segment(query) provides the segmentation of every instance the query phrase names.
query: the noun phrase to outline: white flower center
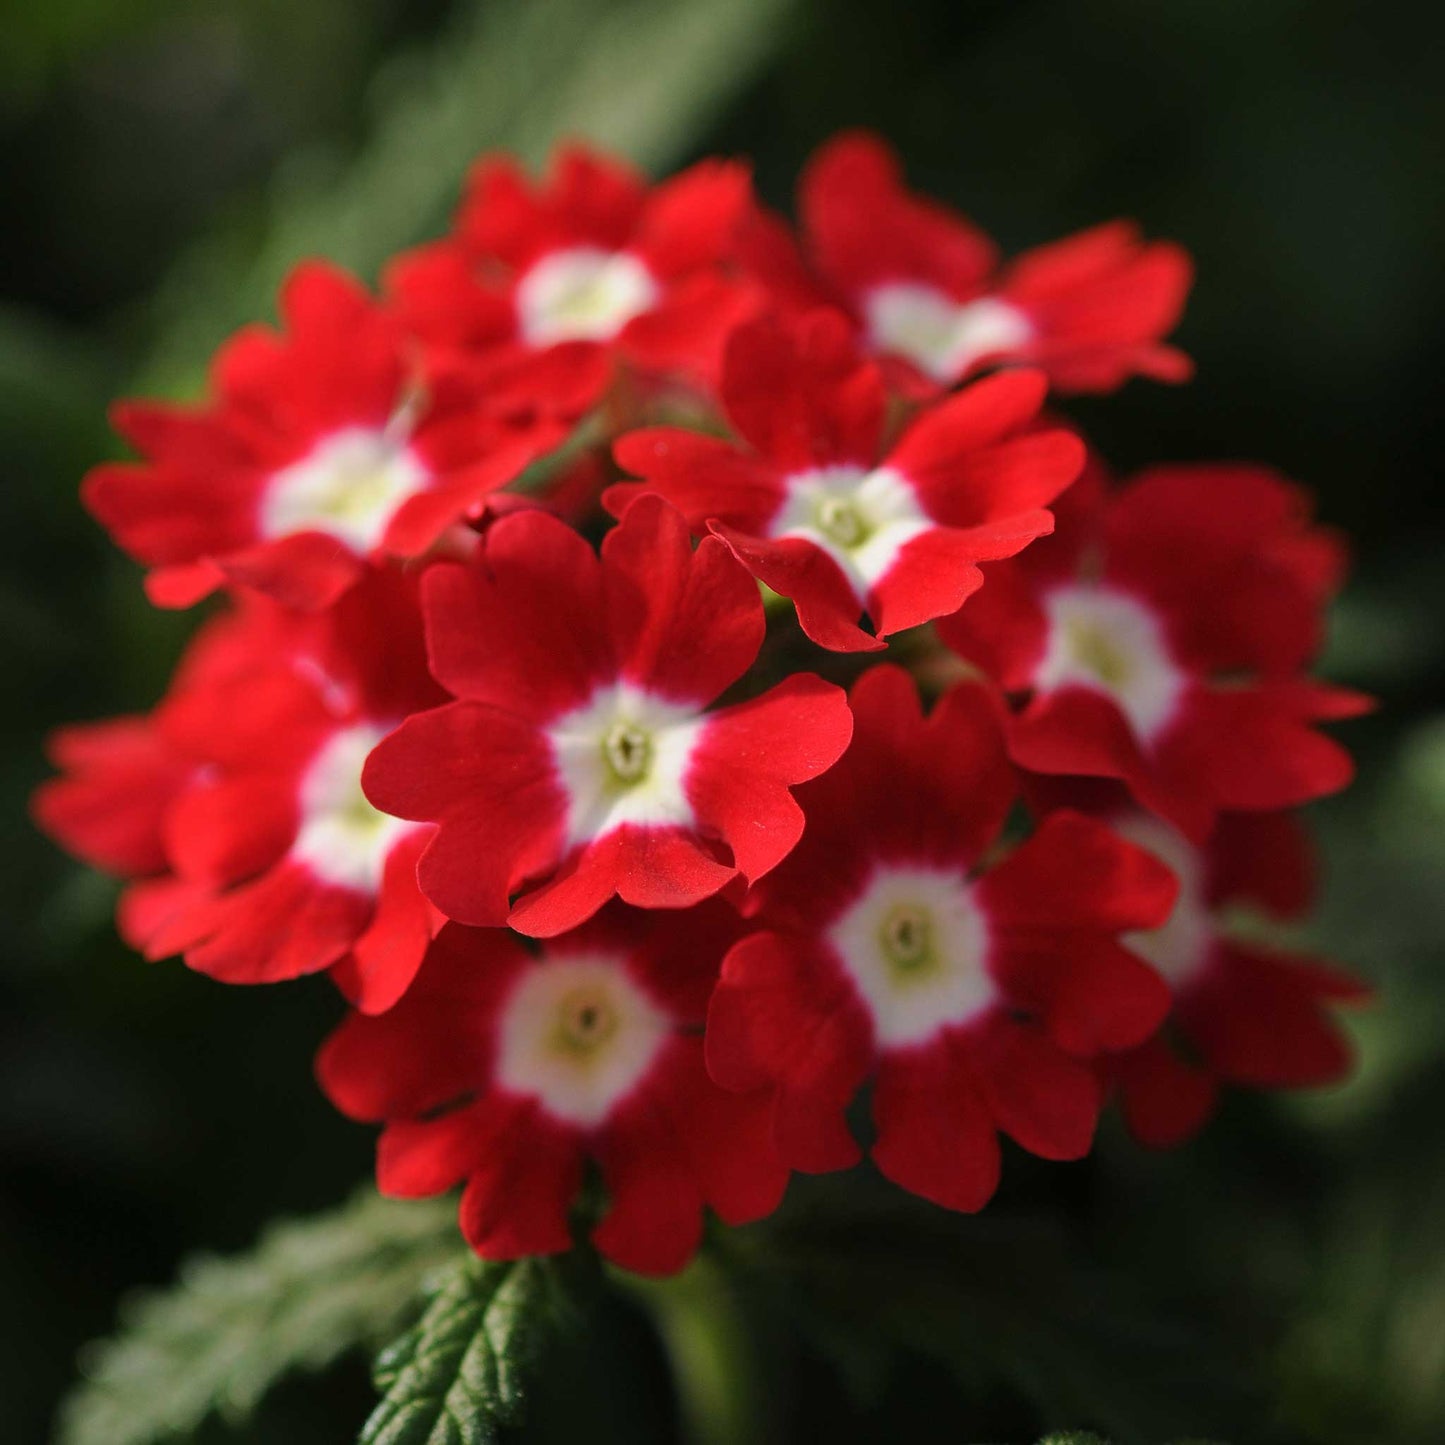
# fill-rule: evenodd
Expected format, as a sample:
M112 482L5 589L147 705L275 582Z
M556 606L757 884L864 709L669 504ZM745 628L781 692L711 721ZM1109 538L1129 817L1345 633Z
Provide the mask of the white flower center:
M870 341L876 350L903 356L936 381L949 382L964 374L973 364L987 357L1016 350L1030 341L1034 328L1021 310L995 297L984 297L960 305L935 287L908 281L879 285L865 296L863 306Z
M696 707L669 701L623 683L600 688L587 703L559 719L547 730L556 767L569 798L567 829L569 847L594 839L626 824L642 826L693 826L693 811L683 788L691 754L705 724Z
M1114 699L1142 739L1151 739L1169 719L1186 679L1170 656L1162 628L1153 613L1141 602L1121 592L1093 585L1067 585L1050 592L1043 601L1049 628L1045 650L1035 674L1034 685L1045 693L1068 685L1080 685L1105 692Z
M300 791L302 823L290 855L329 883L373 895L379 890L387 856L400 837L416 825L380 812L363 795L360 780L363 763L387 729L363 723L336 733L318 752L305 772Z
M388 431L354 427L338 431L320 440L306 456L270 477L261 504L260 529L263 536L272 538L306 532L320 532L336 537L353 550L364 554L377 547L391 519L402 502L428 487L431 475L409 448Z
M829 939L872 1014L876 1038L881 1047L904 1047L925 1042L944 1028L964 1022L993 1002L996 992L986 969L988 934L986 920L972 898L970 888L958 873L937 869L880 865L861 893L829 929Z
M1214 920L1205 895L1204 863L1198 851L1172 827L1148 815L1133 813L1112 821L1115 830L1162 861L1179 880L1179 896L1168 921L1157 929L1124 934L1120 941L1148 961L1172 988L1177 989L1199 969L1206 959L1215 935Z
M501 1012L496 1080L500 1088L538 1100L547 1111L561 1120L584 1127L597 1126L645 1077L671 1028L668 1019L630 977L620 960L601 956L551 957L523 973Z
M794 474L785 480L786 496L769 526L770 537L802 537L826 551L844 572L861 606L875 583L891 569L905 544L935 525L923 511L911 482L887 466L869 471L857 466L835 465Z
M653 307L659 290L647 266L628 252L611 252L591 247L577 247L552 252L533 264L517 286L516 306L523 339L535 346L547 346L568 340L610 340L635 317Z

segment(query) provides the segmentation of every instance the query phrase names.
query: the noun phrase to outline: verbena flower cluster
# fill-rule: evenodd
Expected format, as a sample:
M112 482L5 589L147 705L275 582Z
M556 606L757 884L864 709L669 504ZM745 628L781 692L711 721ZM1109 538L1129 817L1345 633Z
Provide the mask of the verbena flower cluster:
M1312 867L1294 809L1346 783L1350 759L1318 726L1360 712L1366 701L1308 676L1345 558L1298 487L1256 464L1163 465L1120 483L1054 405L1140 376L1182 382L1190 363L1167 343L1192 279L1183 251L1111 223L1004 261L972 222L908 188L894 155L875 137L847 133L822 148L802 178L797 229L755 200L745 165L709 160L654 188L613 159L568 147L537 182L504 157L479 162L450 235L394 260L377 296L329 264L301 264L283 287L280 330L246 329L220 349L199 406L125 402L114 421L139 458L93 470L83 496L167 608L222 594L152 712L60 730L36 817L79 857L126 880L118 926L136 949L235 984L328 972L353 1009L319 1054L320 1085L345 1114L381 1124L378 1182L389 1195L429 1195L463 1184L461 1228L477 1252L496 1259L568 1249L589 1177L601 1178L591 1238L610 1259L642 1273L677 1270L699 1245L706 1209L737 1225L774 1210L791 1171L844 1170L863 1153L896 1185L955 1210L979 1210L999 1183L1002 1135L1047 1160L1084 1156L1111 1094L1142 1142L1172 1145L1201 1127L1221 1087L1321 1084L1349 1064L1331 1009L1363 991L1330 964L1266 948L1237 926L1241 907L1292 918L1309 905Z

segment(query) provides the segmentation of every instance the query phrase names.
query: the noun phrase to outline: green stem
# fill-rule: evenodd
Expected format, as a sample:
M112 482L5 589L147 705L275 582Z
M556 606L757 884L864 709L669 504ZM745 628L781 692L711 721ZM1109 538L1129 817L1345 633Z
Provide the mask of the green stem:
M640 1302L651 1318L671 1365L685 1436L690 1445L763 1445L772 1436L758 1350L733 1286L718 1260L703 1254L682 1273L666 1280L650 1280L631 1275L617 1275L618 1282Z

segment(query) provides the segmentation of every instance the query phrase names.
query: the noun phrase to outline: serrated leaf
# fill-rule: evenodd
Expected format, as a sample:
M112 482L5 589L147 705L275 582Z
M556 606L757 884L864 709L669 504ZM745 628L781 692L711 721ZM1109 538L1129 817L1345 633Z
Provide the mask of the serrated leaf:
M140 1296L122 1307L120 1333L87 1349L80 1360L85 1381L61 1409L57 1445L148 1445L191 1433L213 1412L235 1424L247 1417L274 1382L292 1371L320 1369L354 1347L373 1344L402 1326L419 1306L426 1277L459 1255L454 1210L449 1201L402 1204L383 1200L368 1191L340 1209L314 1219L272 1226L250 1253L228 1259L201 1257L186 1264L172 1290Z
M372 1373L384 1397L362 1430L360 1445L494 1445L499 1428L521 1423L528 1379L557 1309L556 1271L551 1264L536 1259L494 1264L467 1258L444 1276L418 1324L379 1355Z

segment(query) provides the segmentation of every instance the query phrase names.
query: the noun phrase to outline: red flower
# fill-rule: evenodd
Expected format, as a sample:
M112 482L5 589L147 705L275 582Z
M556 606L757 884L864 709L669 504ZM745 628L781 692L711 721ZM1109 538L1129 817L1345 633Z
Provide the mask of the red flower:
M615 445L618 464L682 509L694 531L712 530L762 582L795 601L802 629L820 645L840 651L878 650L887 635L956 611L982 581L977 562L1012 555L1053 526L1046 506L1078 474L1084 459L1083 447L1071 433L1032 426L1047 389L1041 372L1020 372L989 378L921 414L888 451L883 448L887 396L877 366L858 360L842 318L819 311L787 332L768 322L737 329L727 350L722 393L729 417L750 451L702 434L667 427L634 432ZM614 506L640 488L624 484L608 494ZM876 636L857 625L866 611Z
M738 162L706 161L653 188L624 164L573 145L557 151L547 180L534 187L510 157L487 157L475 169L451 236L402 256L388 272L388 285L411 328L436 349L472 361L494 407L577 416L600 399L620 359L644 373L708 382L714 377L727 330L756 305L753 285L725 272L751 199L748 170Z
M813 280L780 223L765 215L748 229L747 251L754 270L784 306L806 306L825 299L847 305L871 351L887 361L891 380L912 395L927 395L994 364L1020 362L1045 368L1057 389L1078 392L1111 392L1136 373L1167 381L1184 381L1192 371L1187 357L1161 342L1178 321L1193 275L1187 253L1171 243L1144 243L1135 225L1119 220L1027 252L999 270L995 244L964 217L906 188L898 159L882 140L856 131L837 137L816 154L801 179L800 206L808 255L821 280Z
M800 846L753 894L760 931L730 949L709 1012L706 1045L710 1072L726 1088L773 1090L775 1137L788 1164L811 1172L846 1167L859 1157L843 1112L867 1077L875 1077L873 1160L897 1184L948 1207L976 1211L991 1197L999 1175L999 1129L1044 1158L1078 1158L1088 1150L1102 1099L1091 1055L1136 1044L1155 1030L1168 1007L1167 991L1150 969L1118 944L1120 930L1158 925L1168 914L1175 886L1164 866L1080 814L1056 813L1002 863L979 871L1016 796L995 701L982 687L963 683L944 696L925 720L908 674L889 665L870 670L853 688L855 738L840 764L800 791L808 823Z
M1106 1061L1106 1075L1117 1084L1129 1130L1145 1144L1168 1148L1194 1135L1211 1113L1221 1084L1268 1089L1323 1085L1342 1078L1351 1068L1351 1046L1331 1017L1331 1006L1364 1001L1369 988L1326 962L1231 936L1228 914L1245 906L1286 920L1304 914L1313 892L1313 862L1306 833L1294 815L1284 813L1224 815L1207 845L1198 849L1160 819L1126 810L1109 816L1115 829L1168 864L1180 882L1180 896L1166 926L1128 938L1131 947L1152 963L1174 992L1170 1027L1138 1048Z
M803 819L788 789L828 768L845 748L852 725L843 692L810 674L796 674L757 698L709 713L703 709L751 665L763 637L763 610L755 584L715 538L693 553L682 516L654 496L639 499L603 542L601 560L575 532L542 511L519 512L497 520L487 532L479 565L430 567L421 584L434 675L460 700L407 720L371 757L364 776L367 795L387 813L440 825L419 866L422 889L448 917L474 925L510 925L534 936L552 936L580 924L615 894L635 906L677 908L699 901L738 878L755 879L774 867L796 842Z
M506 932L446 926L409 994L387 1015L349 1018L321 1050L317 1071L325 1092L348 1116L387 1123L379 1146L378 1181L383 1193L404 1197L433 1195L466 1181L459 1218L467 1240L482 1257L502 1259L564 1251L573 1244L568 1218L589 1159L598 1163L610 1203L591 1238L606 1257L641 1274L667 1274L682 1267L700 1243L704 1205L733 1225L764 1217L781 1199L787 1173L770 1142L765 1100L728 1094L711 1083L704 1068L701 1027L720 952L735 929L720 905L708 905L687 914L643 914L616 908L533 956Z
M939 627L950 647L1026 702L1009 729L1010 752L1018 764L1037 773L1118 778L1138 801L1196 839L1205 837L1218 810L1279 810L1339 789L1353 774L1348 753L1313 729L1316 721L1353 716L1369 704L1355 694L1317 684L1303 674L1319 645L1325 605L1338 584L1345 558L1335 535L1310 524L1306 494L1262 467L1217 464L1156 468L1114 493L1090 476L1066 494L1055 535L995 570L974 604Z
M289 615L259 600L203 630L168 696L147 721L123 720L62 738L57 760L75 772L42 788L34 805L40 823L88 861L137 879L120 902L121 932L154 959L181 951L190 967L229 983L266 983L327 969L349 998L366 1010L384 1009L406 988L440 919L417 889L414 869L429 830L381 815L361 795L360 772L366 753L399 719L441 696L423 668L420 621L409 583L392 574L372 574L324 617Z
M478 407L471 385L441 374L423 375L401 326L344 273L314 261L296 268L282 290L283 335L258 326L244 330L222 348L212 368L212 399L195 410L139 401L115 408L115 427L147 458L139 463L105 464L91 471L84 484L84 502L127 551L151 568L147 591L162 606L188 606L226 580L253 586L294 607L324 607L360 576L368 558L419 556L450 526L475 514L488 496L561 435L554 427L509 430Z

